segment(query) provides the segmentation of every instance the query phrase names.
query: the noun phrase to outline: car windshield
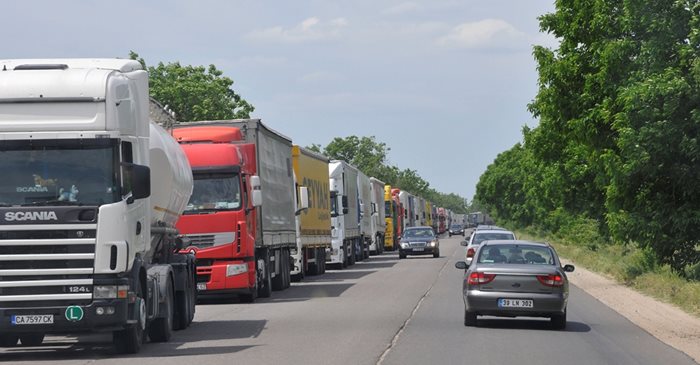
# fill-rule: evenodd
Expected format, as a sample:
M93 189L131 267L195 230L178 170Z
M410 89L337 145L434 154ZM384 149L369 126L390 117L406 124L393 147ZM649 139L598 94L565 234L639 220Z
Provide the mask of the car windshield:
M236 210L241 208L241 201L240 180L238 174L204 173L198 173L194 172L194 185L193 192L185 212L187 214L197 213L201 211Z
M460 229L463 227L460 225L453 225L452 224L451 229L455 230Z
M508 232L499 233L489 233L483 232L485 233L476 233L471 243L475 245L480 245L483 241L492 240L514 240L515 238L513 234Z
M405 235L406 238L433 238L434 236L432 229L425 228L427 229L412 229L406 230Z
M106 139L101 141L56 140L50 141L10 141L0 144L0 170L6 172L0 182L0 206L41 206L64 205L99 205L111 203L121 200L118 171L118 141Z
M517 264L544 265L554 265L553 251L549 247L528 245L517 245L519 244L507 245L500 244L498 245L488 245L482 248L479 254L478 263L494 263Z

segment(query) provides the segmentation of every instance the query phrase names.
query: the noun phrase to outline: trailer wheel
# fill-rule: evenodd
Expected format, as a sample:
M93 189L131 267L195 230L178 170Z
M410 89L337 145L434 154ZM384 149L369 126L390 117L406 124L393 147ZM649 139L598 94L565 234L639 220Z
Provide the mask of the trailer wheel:
M0 335L0 347L13 347L17 345L19 338L19 336L15 335Z
M188 271L188 273L184 291L176 293L174 324L173 329L178 330L186 329L190 324L194 316L193 310L194 306L193 304L196 300L195 295L194 282L195 280L191 272Z
M270 261L269 254L268 250L264 249L261 254L263 256L257 260L257 266L262 269L262 273L259 275L258 290L258 297L263 298L267 298L271 296L272 292L272 280L270 272Z
M173 327L173 306L174 298L172 284L172 280L168 278L167 287L167 292L164 305L165 309L165 312L162 317L156 318L150 325L148 329L150 339L154 342L165 342L169 341L172 335Z
M135 284L135 292L138 293L136 298L135 309L138 310L138 314L137 323L125 329L116 331L113 332L113 343L118 353L127 353L131 354L139 352L144 340L146 328L146 307L147 309L145 291L141 284L140 280L137 280Z

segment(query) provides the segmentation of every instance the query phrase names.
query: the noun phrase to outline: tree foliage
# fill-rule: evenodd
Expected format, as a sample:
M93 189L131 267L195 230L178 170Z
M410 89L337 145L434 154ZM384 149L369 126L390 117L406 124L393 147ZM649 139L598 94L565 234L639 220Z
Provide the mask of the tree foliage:
M477 199L492 208L498 217L522 225L534 224L555 231L571 221L596 221L600 233L623 242L635 242L654 251L662 263L668 263L677 271L700 260L700 123L700 2L696 0L663 0L651 2L639 0L589 0L573 1L557 0L555 12L540 17L541 29L556 36L561 42L556 50L534 47L539 74L539 92L528 108L541 121L537 128L524 130L524 143L500 155L482 176L477 187Z
M212 64L207 67L201 66L182 65L178 62L165 64L161 61L155 66L146 66L145 61L136 53L132 51L129 55L131 59L138 60L149 73L150 94L155 99L175 112L178 120L184 122L203 120L217 120L241 118L248 118L255 108L245 100L232 89L233 80L226 76Z
M345 138L335 137L325 148L318 144L314 144L306 148L325 155L332 159L343 160L358 168L368 176L374 177L388 184L424 198L438 206L450 209L458 213L466 213L463 197L453 193L447 194L441 193L430 187L429 182L422 178L417 171L410 169L401 169L388 163L387 156L390 149L385 143L377 141L374 136L366 137L350 136Z

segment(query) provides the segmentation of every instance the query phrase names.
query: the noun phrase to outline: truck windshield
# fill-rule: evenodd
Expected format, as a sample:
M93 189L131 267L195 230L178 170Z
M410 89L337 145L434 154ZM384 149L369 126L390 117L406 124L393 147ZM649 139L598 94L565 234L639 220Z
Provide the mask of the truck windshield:
M120 200L118 165L118 141L109 139L100 140L60 140L42 141L38 140L6 141L0 143L0 169L3 173L3 177L0 181L0 206L43 206L66 205L99 205L113 203Z
M330 194L331 200L330 198L331 205L330 203L331 217L335 217L339 216L337 200L337 193L335 192L331 192Z
M194 183L193 192L184 214L195 214L201 212L216 211L237 210L241 208L241 198L240 179L238 174L232 173L202 173L194 172Z

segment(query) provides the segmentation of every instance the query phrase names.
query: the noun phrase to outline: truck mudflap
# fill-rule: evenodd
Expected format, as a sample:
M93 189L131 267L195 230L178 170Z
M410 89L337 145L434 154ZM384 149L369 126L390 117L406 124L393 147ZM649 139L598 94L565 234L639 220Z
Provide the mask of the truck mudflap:
M127 299L106 299L104 300L95 300L91 304L82 306L75 305L70 306L16 308L9 308L0 310L0 333L4 334L33 332L38 333L66 334L79 332L96 331L110 331L122 329L129 324L129 305Z

